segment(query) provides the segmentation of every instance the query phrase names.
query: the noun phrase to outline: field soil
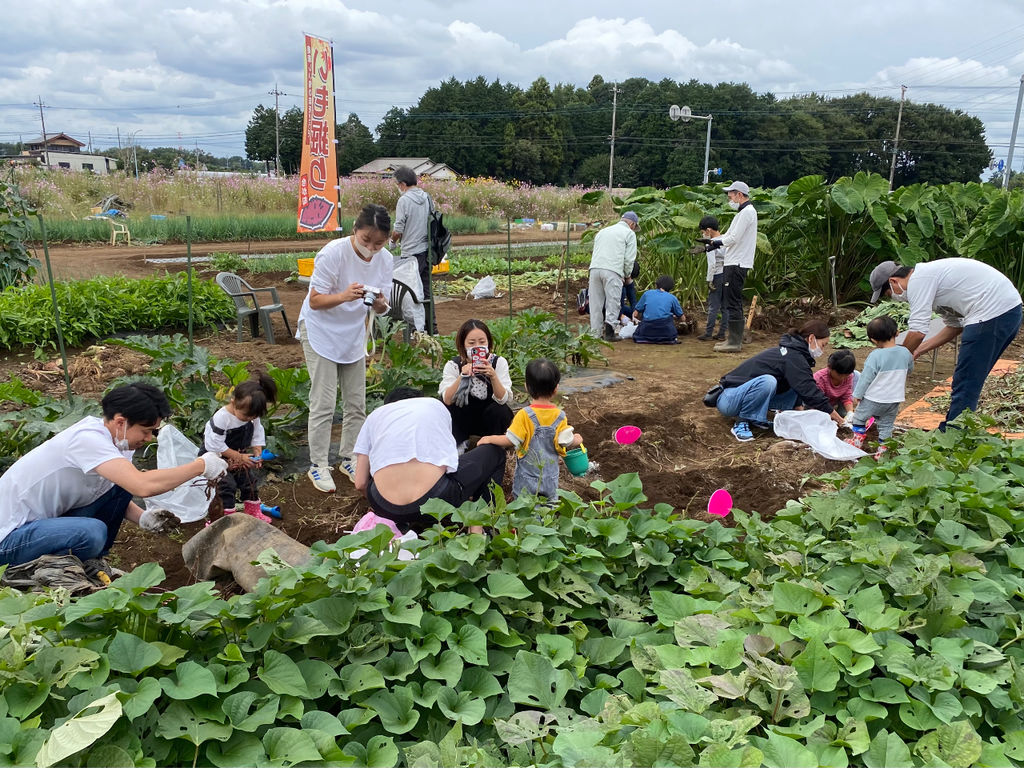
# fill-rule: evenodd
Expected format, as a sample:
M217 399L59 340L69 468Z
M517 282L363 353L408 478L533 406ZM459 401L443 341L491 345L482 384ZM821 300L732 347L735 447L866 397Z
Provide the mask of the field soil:
M183 270L184 266L149 263L151 259L186 258L188 248L182 243L143 245L128 245L122 242L114 246L106 244L68 245L50 245L49 253L55 279L78 279L101 275L121 274L130 277L140 277ZM215 253L254 254L301 253L318 251L330 238L318 239L275 240L265 241L250 240L208 243L192 243L191 250L193 257L208 256ZM525 229L512 231L512 243L551 243L556 246L565 242L565 232ZM507 240L506 232L497 233L453 235L453 245L462 246L505 244ZM44 258L43 248L37 243L32 250L41 262ZM582 232L574 232L569 236L576 241L580 238Z
M588 498L596 498L592 480L610 480L622 473L638 472L650 504L667 503L688 516L706 518L707 499L716 488L728 488L736 507L768 516L817 485L817 476L843 466L817 456L806 447L765 434L748 443L738 443L728 431L732 423L701 403L703 392L746 357L775 344L787 321L784 310L768 307L741 355L715 354L711 344L686 335L674 346L637 345L627 340L608 346L606 364L592 364L612 384L594 387L586 375L564 379L562 403L573 426L582 436L597 470L582 478L571 478L563 468L562 486ZM283 520L273 523L303 544L336 540L367 510L366 502L340 473L335 472L338 492L326 495L315 490L305 475L309 458L301 453L294 461L270 463L261 495L265 503L281 505ZM147 533L128 523L123 529L110 559L126 570L147 561L159 562L167 573L166 589L194 581L181 559L181 544L206 523L187 524L171 538ZM97 398L114 377L144 373L149 365L147 357L119 347L102 345L72 352L70 366L75 394ZM279 343L270 346L261 338L237 343L234 328L201 332L195 340L219 357L293 367L304 363L300 345L286 335L278 317L275 330ZM58 364L34 360L31 349L0 356L0 379L14 372L31 386L60 397L65 389ZM508 296L476 301L457 296L438 303L438 323L441 333L451 333L468 318L491 319L509 315ZM910 377L907 400L908 405L952 373L953 352L941 349L932 379L930 361L921 361ZM566 297L547 288L533 287L512 293L512 312L534 307L563 315ZM130 274L152 274L152 265L143 271L122 248L123 261L95 261L87 248L50 254L63 262L81 259L91 262L90 274L115 273L127 263L133 264ZM307 286L284 282L285 274L254 275L254 284L277 285L293 328ZM622 447L613 440L614 430L627 423L640 427L644 434L636 444ZM1004 357L1019 359L1024 348L1018 341ZM859 368L869 350L856 350ZM572 305L569 323L580 323Z

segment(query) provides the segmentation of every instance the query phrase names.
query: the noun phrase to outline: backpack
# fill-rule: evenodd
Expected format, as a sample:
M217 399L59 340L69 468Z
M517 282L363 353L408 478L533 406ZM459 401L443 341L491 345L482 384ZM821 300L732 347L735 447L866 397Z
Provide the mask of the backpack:
M428 228L429 260L431 265L435 266L440 263L447 254L451 244L451 233L443 223L443 215L435 208L431 199L428 215Z

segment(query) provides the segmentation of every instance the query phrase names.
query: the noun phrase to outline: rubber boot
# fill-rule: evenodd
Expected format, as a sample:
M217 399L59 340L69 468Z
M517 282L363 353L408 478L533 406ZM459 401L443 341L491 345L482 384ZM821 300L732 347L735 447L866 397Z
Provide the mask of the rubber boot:
M744 328L744 323L742 319L734 321L731 319L728 325L728 337L726 341L715 345L713 349L717 352L740 352L742 348Z

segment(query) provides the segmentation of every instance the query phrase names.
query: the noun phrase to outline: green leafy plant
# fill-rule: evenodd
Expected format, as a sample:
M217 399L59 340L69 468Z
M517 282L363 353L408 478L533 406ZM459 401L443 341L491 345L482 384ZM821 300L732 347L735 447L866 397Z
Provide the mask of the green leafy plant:
M900 328L906 327L910 312L908 304L904 302L884 301L879 304L867 307L854 318L846 323L832 329L830 335L830 341L834 348L861 348L874 346L867 336L866 326L875 318L888 315L894 319Z
M56 290L65 342L73 347L115 333L137 330L184 328L188 321L188 288L184 273L160 277L135 279L118 276L57 283ZM20 285L0 293L0 348L47 345L56 348L56 333L49 287L44 285ZM199 328L234 319L235 311L230 298L214 283L204 280L193 280L194 323Z
M247 269L246 261L241 258L238 254L227 252L218 252L211 254L210 261L211 268L215 271L220 272L224 272L239 273Z
M959 431L911 434L881 462L866 460L825 480L836 488L789 504L771 523L734 509L735 527L684 519L663 503L649 509L637 474L595 484L593 502L562 491L554 507L536 507L530 499L471 502L457 510L435 500L425 510L438 518L450 515L455 527L433 527L409 546L418 558L402 562L384 527L314 546L312 560L296 568L275 565L252 593L223 600L209 583L149 595L163 577L158 565L144 565L103 591L77 600L0 590L0 708L13 764L151 764L538 765L752 765L787 766L846 765L1015 765L1021 761L1022 639L1024 445L988 435L968 416ZM488 525L491 536L459 533L458 525Z
M27 245L31 223L29 217L33 212L21 196L17 186L10 182L0 181L0 293L10 287L31 281L40 265L39 261L30 255Z

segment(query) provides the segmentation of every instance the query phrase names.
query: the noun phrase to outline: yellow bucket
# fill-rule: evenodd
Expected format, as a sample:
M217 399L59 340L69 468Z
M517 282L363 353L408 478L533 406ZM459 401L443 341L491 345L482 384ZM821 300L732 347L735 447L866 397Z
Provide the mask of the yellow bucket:
M314 258L301 258L297 260L298 270L298 274L305 277L309 277L313 274Z
M435 265L432 269L431 274L447 274L450 270L450 266L448 261L445 257L439 264Z

